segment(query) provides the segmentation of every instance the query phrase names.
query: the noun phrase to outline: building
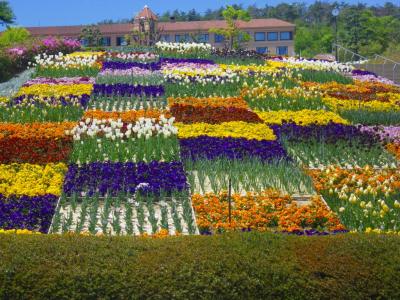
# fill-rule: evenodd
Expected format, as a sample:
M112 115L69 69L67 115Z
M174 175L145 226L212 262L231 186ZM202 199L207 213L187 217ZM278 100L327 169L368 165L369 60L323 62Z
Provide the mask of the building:
M223 28L227 25L224 20L204 21L176 22L172 20L169 22L158 22L157 17L146 5L143 10L135 17L133 23L121 24L107 24L98 26L103 36L102 42L103 46L126 46L125 35L132 35L133 30L143 32L151 30L152 26L156 26L159 35L157 38L163 41L172 42L184 42L194 40L201 42L209 43L215 47L220 48L224 47L224 37L216 34L208 32L210 28ZM255 50L260 53L267 53L281 55L294 55L294 45L295 25L285 21L277 19L253 19L249 22L238 21L239 28L247 33L251 36L251 40L243 45L248 49ZM81 31L84 26L56 26L52 27L29 27L27 28L33 36L53 36L79 38Z

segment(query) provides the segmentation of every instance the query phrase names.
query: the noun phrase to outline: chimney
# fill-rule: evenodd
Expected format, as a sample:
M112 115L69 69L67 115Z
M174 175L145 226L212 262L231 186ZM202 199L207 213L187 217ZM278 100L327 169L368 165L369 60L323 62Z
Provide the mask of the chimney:
M175 22L175 17L173 16L170 17L170 22L173 23Z

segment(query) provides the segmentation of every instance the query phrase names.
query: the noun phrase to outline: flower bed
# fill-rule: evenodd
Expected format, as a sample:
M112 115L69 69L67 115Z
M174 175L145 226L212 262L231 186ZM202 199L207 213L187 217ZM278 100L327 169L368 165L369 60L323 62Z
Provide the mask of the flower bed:
M232 195L231 206L231 220L229 220L229 202L227 193L218 195L212 194L207 194L203 196L196 194L192 198L200 231L204 233L213 232L222 232L232 230L256 230L260 231L275 230L294 232L306 229L315 229L331 231L340 230L344 229L336 215L329 210L318 197L312 198L311 204L306 206L298 206L290 196L282 196L275 192L266 191L259 194L255 194L249 193L244 196L237 194Z
M238 59L250 53L213 52L208 45L157 43L156 52L77 52L69 55L40 54L34 61L34 78L27 81L14 95L0 99L0 192L5 213L0 228L60 233L81 232L92 234L166 235L208 233L216 233L228 230L267 230L305 234L334 232L346 229L356 231L396 231L399 187L397 175L400 139L399 86L341 64L321 61L277 58L265 60L260 55ZM227 190L232 192L232 220L227 219ZM302 196L309 200L300 206ZM378 186L367 178L382 182ZM11 213L15 203L15 221ZM36 203L29 205L29 199L36 199Z

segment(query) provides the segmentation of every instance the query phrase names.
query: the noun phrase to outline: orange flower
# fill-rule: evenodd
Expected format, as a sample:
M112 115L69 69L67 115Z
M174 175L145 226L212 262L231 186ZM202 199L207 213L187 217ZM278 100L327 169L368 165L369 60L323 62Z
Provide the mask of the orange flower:
M306 206L298 206L289 195L281 195L275 191L268 190L261 193L249 193L245 196L238 194L232 195L232 201L231 222L229 222L229 204L226 192L218 195L212 194L208 194L204 196L197 194L193 195L192 201L196 214L197 222L200 230L215 231L224 231L248 229L260 231L272 230L291 231L313 228L325 228L329 230L345 229L335 214L329 210L318 196L313 197L310 204Z
M77 124L74 122L68 122L56 123L50 122L52 123L31 123L27 124L11 123L0 123L0 139L5 138L19 138L23 139L40 138L42 139L47 138L53 138L57 139L66 136L65 133L66 130L70 130Z
M387 145L386 144L386 149L391 153L396 156L397 159L400 159L400 144L395 144L391 143Z

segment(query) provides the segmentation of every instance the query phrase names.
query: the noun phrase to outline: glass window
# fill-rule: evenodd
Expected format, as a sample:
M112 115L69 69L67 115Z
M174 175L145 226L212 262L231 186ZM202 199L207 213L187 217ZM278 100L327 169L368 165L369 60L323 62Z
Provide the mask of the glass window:
M175 42L189 42L191 39L189 34L179 34L175 35Z
M254 36L254 40L257 41L265 41L265 32L255 32Z
M288 55L288 47L286 46L280 46L276 48L276 54L279 55Z
M116 45L119 46L126 46L127 44L125 37L117 37L116 41Z
M267 40L270 41L274 41L278 40L278 33L276 32L268 32L267 35Z
M215 43L220 43L224 42L225 38L224 36L219 34L215 34L214 39L215 37Z
M209 41L209 34L199 34L198 37L198 41L201 43L208 43Z
M89 44L88 40L87 39L83 39L80 41L83 46L88 46Z
M170 35L166 34L165 35L161 35L161 41L168 42L170 42Z
M280 40L292 40L292 32L288 31L289 32L280 32Z
M104 46L111 46L111 37L102 37L101 41L101 45Z
M257 47L256 50L256 52L262 54L266 54L268 51L268 47Z

